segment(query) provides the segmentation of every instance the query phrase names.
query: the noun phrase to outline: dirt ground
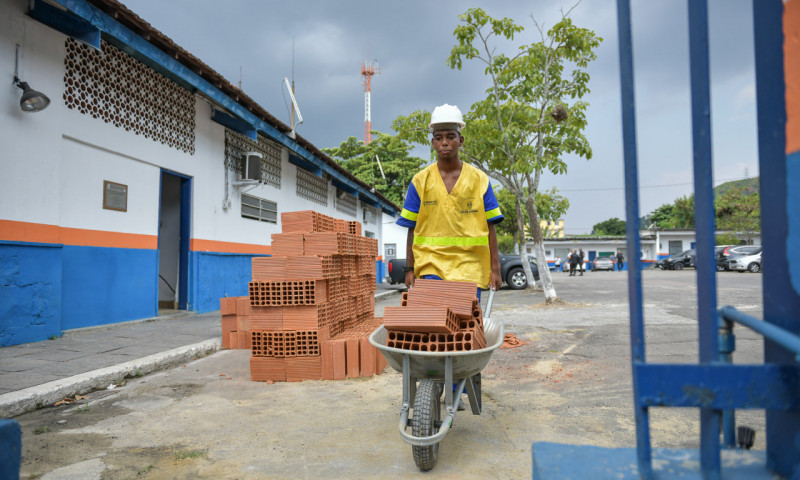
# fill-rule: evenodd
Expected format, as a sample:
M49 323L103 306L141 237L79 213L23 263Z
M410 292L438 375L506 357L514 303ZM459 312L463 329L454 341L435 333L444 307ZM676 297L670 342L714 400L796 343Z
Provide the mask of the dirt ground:
M248 351L224 351L169 370L130 380L116 390L92 392L91 397L70 405L50 406L16 418L24 428L22 478L63 479L161 479L420 478L408 445L403 442L397 429L401 399L401 376L390 369L375 377L346 380L269 384L249 381ZM520 347L496 351L483 374L483 414L478 416L459 411L452 430L440 445L438 466L426 475L435 478L531 478L531 443L545 441L614 447L635 446L625 273L611 272L569 278L555 275L556 290L568 303L552 307L541 306L541 293L500 290L492 316L503 320L507 331L528 343ZM691 271L665 272L645 272L645 308L649 361L679 363L697 361L697 333ZM651 433L654 447L697 448L700 428L696 409L651 409ZM730 303L760 317L760 275L720 274L720 304ZM760 362L763 346L754 334L738 329L736 362ZM756 449L763 449L763 412L737 412L738 423L756 428ZM398 294L378 303L376 311L401 302Z

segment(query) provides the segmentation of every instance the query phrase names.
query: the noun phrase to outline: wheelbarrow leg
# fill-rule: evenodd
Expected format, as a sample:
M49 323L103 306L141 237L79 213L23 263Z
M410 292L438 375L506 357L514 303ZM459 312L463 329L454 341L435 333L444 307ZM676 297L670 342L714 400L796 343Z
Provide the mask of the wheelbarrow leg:
M481 373L477 373L467 379L466 386L466 390L472 412L475 415L480 415L482 410L481 385Z

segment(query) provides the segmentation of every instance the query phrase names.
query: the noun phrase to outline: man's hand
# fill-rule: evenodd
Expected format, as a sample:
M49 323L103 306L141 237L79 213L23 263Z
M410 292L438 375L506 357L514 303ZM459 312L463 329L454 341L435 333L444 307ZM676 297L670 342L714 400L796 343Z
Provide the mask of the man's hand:
M489 284L489 288L492 290L499 290L500 287L502 283L502 278L501 280L500 274L493 269L491 275Z
M410 272L406 272L405 279L405 284L407 288L409 288L413 286L415 281L415 275L413 271L408 271Z

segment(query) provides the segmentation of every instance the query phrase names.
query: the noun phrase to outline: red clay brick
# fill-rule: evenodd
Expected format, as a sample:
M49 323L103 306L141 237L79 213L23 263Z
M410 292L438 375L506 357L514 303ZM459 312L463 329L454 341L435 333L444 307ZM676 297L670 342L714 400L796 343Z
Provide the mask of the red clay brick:
M342 380L346 378L347 369L346 356L346 340L332 340L330 343L332 347L333 363L333 378L336 380Z
M360 376L360 366L359 343L359 338L349 338L346 340L347 372L347 378L356 378Z
M236 313L238 315L250 315L250 301L249 296L244 296L242 297L236 297Z
M250 323L250 315L236 315L237 322L237 326L236 330L240 331L251 330Z
M238 332L233 331L235 332L229 332L228 334L230 338L229 342L230 346L229 348L232 349L239 349L239 337Z
M272 357L250 357L251 380L255 381L286 381L285 359Z
M220 311L221 315L236 315L236 305L237 301L236 297L221 297L220 300Z
M322 380L334 380L333 350L332 345L330 341L323 341L320 345L321 356L322 364Z
M231 341L230 343L231 337L230 332L222 332L222 348L225 349L230 349L231 347Z
M221 320L222 333L224 334L232 331L236 331L238 324L237 317L234 313L233 315L222 315Z
M249 330L279 330L283 329L282 312L282 307L251 307L251 313L249 317Z
M249 346L247 344L247 339L249 336L249 332L243 331L237 331L237 349L249 349Z
M363 337L359 339L360 347L360 376L370 376L375 375L375 354L374 347L369 342L368 337Z
M322 361L320 356L315 357L296 357L286 358L286 380L290 382L295 382L307 380L322 380Z

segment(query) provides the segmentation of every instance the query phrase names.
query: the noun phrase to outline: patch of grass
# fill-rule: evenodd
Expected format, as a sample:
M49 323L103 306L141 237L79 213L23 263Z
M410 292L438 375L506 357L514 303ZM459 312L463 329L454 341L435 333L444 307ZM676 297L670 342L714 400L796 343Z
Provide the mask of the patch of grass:
M203 457L207 454L207 450L190 450L186 451L182 451L176 452L174 456L175 460L181 460L186 459Z
M35 409L38 410L43 408L46 406L42 403L40 402L36 404Z
M80 413L88 413L90 409L88 405L83 405L79 407L78 407L77 411Z
M33 480L41 478L44 475L40 474L32 474L28 476L27 475L26 480Z
M54 334L50 336L47 338L50 340L55 340L60 337L59 336L59 335Z
M144 376L143 372L140 370L136 370L134 374L135 377L140 377Z
M45 425L46 426L40 426L33 430L33 434L38 435L50 432L50 427Z
M141 476L145 475L150 471L155 468L154 465L150 464L151 465L148 465L143 469L138 472L137 471L137 476Z

